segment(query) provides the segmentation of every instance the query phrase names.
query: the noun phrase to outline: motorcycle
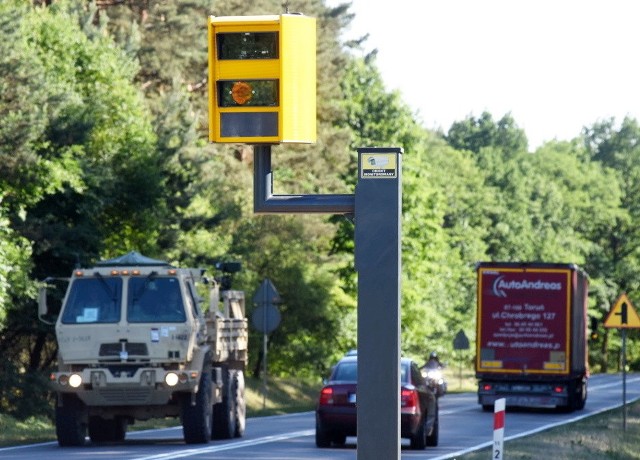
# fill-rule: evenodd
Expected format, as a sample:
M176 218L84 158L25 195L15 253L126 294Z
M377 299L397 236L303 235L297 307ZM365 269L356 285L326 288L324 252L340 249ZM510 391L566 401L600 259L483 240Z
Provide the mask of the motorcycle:
M445 396L447 389L447 383L444 378L442 370L444 367L436 363L432 364L428 363L421 368L421 372L427 383L435 393L437 397Z

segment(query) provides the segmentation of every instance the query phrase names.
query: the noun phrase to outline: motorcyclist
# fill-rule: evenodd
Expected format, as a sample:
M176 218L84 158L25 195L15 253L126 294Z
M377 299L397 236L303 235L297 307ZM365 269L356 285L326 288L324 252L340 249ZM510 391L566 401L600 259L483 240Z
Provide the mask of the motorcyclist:
M442 368L444 367L442 363L440 361L438 357L437 352L434 351L430 353L429 358L426 363L423 367L430 369L435 369Z
M435 351L430 354L428 359L421 369L423 375L431 386L433 386L438 397L442 396L446 393L447 385L442 372L444 366L441 362L436 352Z

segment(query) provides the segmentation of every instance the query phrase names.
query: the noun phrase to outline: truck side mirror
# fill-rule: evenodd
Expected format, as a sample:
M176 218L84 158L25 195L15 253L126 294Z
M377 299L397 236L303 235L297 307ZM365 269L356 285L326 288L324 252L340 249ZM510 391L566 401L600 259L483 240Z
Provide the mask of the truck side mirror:
M41 322L51 325L55 323L50 321L45 318L48 313L47 298L47 286L45 285L39 287L38 296L38 316Z

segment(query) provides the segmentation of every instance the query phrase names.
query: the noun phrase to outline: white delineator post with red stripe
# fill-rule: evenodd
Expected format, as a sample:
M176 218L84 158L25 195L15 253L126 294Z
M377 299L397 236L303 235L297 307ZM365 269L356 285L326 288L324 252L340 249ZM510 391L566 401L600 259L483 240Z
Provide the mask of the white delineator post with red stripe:
M504 437L505 415L505 399L502 398L495 401L494 406L494 433L493 454L492 459L497 460L503 460L504 442L503 444Z

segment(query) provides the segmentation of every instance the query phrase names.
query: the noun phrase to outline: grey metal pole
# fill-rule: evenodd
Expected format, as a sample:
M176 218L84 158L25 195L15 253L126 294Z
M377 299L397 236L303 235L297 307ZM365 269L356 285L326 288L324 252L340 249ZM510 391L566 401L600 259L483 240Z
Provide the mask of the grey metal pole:
M263 409L266 409L266 401L268 389L267 384L267 343L268 339L266 331L263 334ZM266 324L266 313L265 314L264 324ZM266 312L266 307L264 311Z
M356 215L355 245L355 259L358 278L358 401L357 460L400 460L400 302L401 252L401 172L402 148L358 148L358 182L355 195L273 195L273 175L271 167L271 145L256 145L254 149L254 213L320 213ZM266 377L266 333L263 340Z
M254 150L254 213L261 214L317 213L340 214L354 214L354 195L350 194L296 195L273 195L273 174L271 164L271 145L255 145Z
M622 407L623 417L623 431L626 432L626 420L627 416L626 397L626 328L622 328L621 332L622 336L622 372L623 378L622 393L623 403Z
M401 265L401 148L366 148L358 149L359 161L359 174L355 197L355 261L358 274L358 371L357 412L357 460L400 459L400 287Z

